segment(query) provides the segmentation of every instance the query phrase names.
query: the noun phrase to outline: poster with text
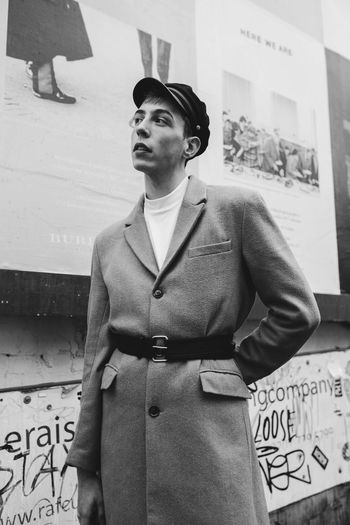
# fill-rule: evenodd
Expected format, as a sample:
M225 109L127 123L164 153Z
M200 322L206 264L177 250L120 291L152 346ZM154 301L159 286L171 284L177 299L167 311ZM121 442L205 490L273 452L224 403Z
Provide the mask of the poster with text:
M76 469L65 466L66 456L74 436L75 424L79 408L80 385L72 385L38 390L30 393L14 392L1 393L0 414L1 419L0 440L0 525L30 524L47 525L74 525L78 523L76 514L77 504L77 488Z
M24 2L20 0L8 0L7 43L2 47L0 87L4 85L0 107L0 234L2 241L0 253L0 269L7 269L89 275L92 245L96 234L110 224L127 216L143 189L143 175L133 170L131 161L129 121L134 111L132 92L135 83L144 76L152 76L165 82L175 79L193 84L195 79L194 1L181 0L175 4L164 2L151 3L146 0L140 0L138 10L127 0L115 2L88 0L79 2L67 0Z
M269 511L277 509L335 486L350 482L350 350L298 356L271 375L250 386L252 393L250 404L250 413L254 439Z
M273 374L250 386L252 396L249 402L250 420L269 512L350 480L350 350L335 352L297 356ZM40 389L32 392L2 392L0 403L0 525L7 525L23 523L37 523L57 525L76 524L77 493L75 468L65 468L65 458L73 439L80 404L81 384Z
M339 294L336 233L327 90L327 82L324 49L321 43L249 1L237 0L221 0L215 6L207 0L197 12L198 82L202 96L207 99L212 121L212 145L205 158L200 159L199 175L212 184L233 185L254 189L263 195L310 283L314 292Z

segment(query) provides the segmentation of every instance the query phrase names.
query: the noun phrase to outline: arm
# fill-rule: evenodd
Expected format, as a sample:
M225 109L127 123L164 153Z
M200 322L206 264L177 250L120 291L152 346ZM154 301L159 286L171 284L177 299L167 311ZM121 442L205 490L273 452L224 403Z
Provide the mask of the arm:
M101 483L99 477L95 474L79 468L77 469L78 481L78 517L80 525L104 525L106 524L104 512L104 507Z
M245 205L242 227L242 242L243 256L251 277L254 286L261 300L268 309L268 314L260 323L259 327L247 336L240 344L235 359L241 370L246 383L251 383L271 373L285 363L299 350L319 324L320 319L317 305L312 292L293 255L266 206L263 200L258 194L254 194Z
M100 446L101 416L102 412L100 384L104 365L108 360L111 350L108 333L109 307L109 301L108 292L102 276L96 240L93 252L92 263L91 281L87 319L88 325L87 337L85 346L84 367L82 386L82 394L80 414L73 442L67 457L66 464L94 473L100 469Z

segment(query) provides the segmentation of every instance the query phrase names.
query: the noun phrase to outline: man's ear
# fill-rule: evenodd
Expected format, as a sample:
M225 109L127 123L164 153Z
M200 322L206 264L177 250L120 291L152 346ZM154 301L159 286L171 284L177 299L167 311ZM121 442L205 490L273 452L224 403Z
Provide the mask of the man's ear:
M199 137L195 136L193 137L189 137L185 138L186 143L185 145L184 152L184 156L186 160L190 160L191 159L195 156L199 149L201 145L201 141L200 141Z

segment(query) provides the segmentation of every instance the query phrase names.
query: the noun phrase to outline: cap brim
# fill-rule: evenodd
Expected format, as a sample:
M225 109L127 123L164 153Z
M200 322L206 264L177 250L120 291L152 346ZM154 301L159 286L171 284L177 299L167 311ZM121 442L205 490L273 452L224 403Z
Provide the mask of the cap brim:
M152 77L145 77L138 82L135 86L133 92L133 99L137 107L140 107L144 101L150 93L154 94L158 94L172 101L179 109L183 113L187 114L186 110L183 105L177 97L160 81Z

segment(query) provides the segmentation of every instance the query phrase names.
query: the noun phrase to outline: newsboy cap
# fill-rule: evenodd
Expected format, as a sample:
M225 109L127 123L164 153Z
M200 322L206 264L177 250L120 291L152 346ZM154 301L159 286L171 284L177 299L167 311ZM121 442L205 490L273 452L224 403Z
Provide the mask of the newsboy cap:
M195 157L201 154L207 149L210 133L209 128L210 121L206 111L206 104L197 97L190 85L178 83L168 83L164 84L155 78L147 77L140 80L135 86L133 92L133 99L137 107L140 107L148 95L158 95L173 102L179 108L180 112L188 118L191 125L191 129L193 136L197 136L202 143Z

